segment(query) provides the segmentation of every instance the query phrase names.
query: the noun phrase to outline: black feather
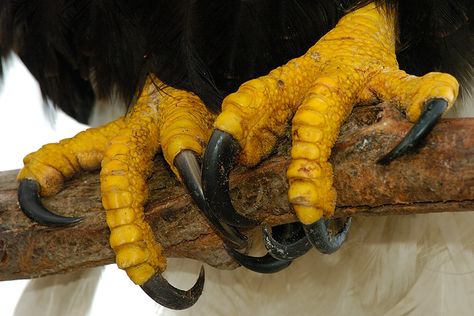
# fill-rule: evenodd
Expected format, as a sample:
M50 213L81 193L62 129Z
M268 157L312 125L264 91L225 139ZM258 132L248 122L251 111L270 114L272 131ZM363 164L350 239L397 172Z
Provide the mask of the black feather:
M154 73L167 84L198 94L209 108L217 112L223 97L247 80L266 74L272 69L303 53L336 24L339 18L350 10L372 1L330 0L174 0L139 0L135 1L115 0L3 0L0 4L0 56L5 57L12 51L16 52L39 82L44 97L50 99L67 113L83 122L87 120L95 100L117 94L129 104L139 92L148 73ZM378 4L387 6L398 18L399 36L398 57L401 68L418 75L431 71L443 71L454 74L465 87L471 79L474 65L474 7L471 0L415 0L411 1L377 0Z

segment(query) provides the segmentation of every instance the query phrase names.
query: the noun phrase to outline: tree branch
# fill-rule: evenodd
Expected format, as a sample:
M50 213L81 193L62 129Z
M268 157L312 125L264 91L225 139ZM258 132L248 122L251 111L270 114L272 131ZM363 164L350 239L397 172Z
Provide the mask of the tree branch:
M376 165L376 160L391 149L403 136L411 126L398 111L387 105L383 104L375 106L358 107L344 126L333 152L331 160L334 165L335 184L338 194L336 216L382 215L474 210L474 119L447 119L440 122L428 138L424 147L418 153L399 158L388 166ZM0 183L0 280L36 277L51 274L72 271L113 262L114 255L108 244L108 230L101 204L98 173L84 174L67 182L63 191L51 198L44 199L44 205L60 214L85 217L84 221L74 227L62 228L46 228L33 223L21 213L17 205L15 176L17 171L1 172ZM161 157L156 157L155 171L149 182L150 198L146 211L146 218L154 229L156 238L165 248L166 256L194 258L219 268L232 268L237 266L226 253L220 240L212 231L187 194L170 173ZM277 149L276 153L256 168L237 168L231 178L231 194L237 210L250 217L271 225L286 223L297 220L290 209L286 195L287 186L285 173L288 162L289 141L285 140Z

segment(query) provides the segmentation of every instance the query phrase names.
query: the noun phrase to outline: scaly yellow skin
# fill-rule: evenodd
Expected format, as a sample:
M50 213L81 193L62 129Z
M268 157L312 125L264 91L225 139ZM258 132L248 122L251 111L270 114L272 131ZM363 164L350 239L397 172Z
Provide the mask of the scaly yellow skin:
M40 184L42 196L50 196L59 192L65 180L82 171L90 171L98 169L102 160L104 152L107 146L109 139L116 135L124 125L124 119L120 118L99 128L91 128L79 133L73 138L64 139L57 143L46 144L37 151L29 154L23 159L24 166L20 171L17 177L18 180L27 179L35 180Z
M270 153L278 137L283 134L288 120L292 117L292 159L287 172L289 187L288 196L301 222L305 224L312 224L323 216L332 216L335 207L336 193L333 187L332 167L328 162L331 150L337 138L341 124L347 117L354 105L375 98L396 102L406 113L409 121L417 121L426 101L436 97L446 99L450 108L458 95L458 83L454 77L441 73L430 73L422 77L411 76L399 69L395 54L395 18L382 8L376 8L374 4L370 4L343 17L336 26L303 55L272 71L268 75L244 83L237 92L228 96L223 102L223 111L216 119L214 127L231 134L239 141L241 148L240 163L253 166Z
M215 115L207 111L203 103L196 95L168 87L161 93L162 103L167 105L161 107L160 120L159 128L163 154L165 159L177 177L179 178L178 172L174 166L174 159L182 150L187 149L194 151L198 156L202 156L203 151L206 146L212 130L212 124L215 118Z
M155 240L151 229L144 219L144 204L147 199L147 190L146 181L152 169L152 160L157 151L161 148L168 163L178 177L178 173L173 164L175 158L182 150L191 150L200 155L210 135L214 115L209 113L200 99L192 93L171 88L163 84L156 78L150 77L136 103L127 115L100 128L92 128L80 133L73 138L63 140L57 144L47 144L38 151L28 155L24 160L25 165L18 176L18 180L27 178L40 182L42 196L55 194L59 191L64 180L83 170L93 170L101 166L100 178L101 182L102 203L106 212L106 221L111 231L110 244L116 254L117 265L126 271L135 284L143 284L152 276L163 271L166 266L166 260L163 256L161 247Z

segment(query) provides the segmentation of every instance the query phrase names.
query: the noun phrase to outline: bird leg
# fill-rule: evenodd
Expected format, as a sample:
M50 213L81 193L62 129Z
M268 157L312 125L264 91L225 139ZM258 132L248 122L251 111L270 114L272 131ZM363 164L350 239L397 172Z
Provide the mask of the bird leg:
M162 253L162 247L154 238L152 229L144 219L144 208L148 195L146 181L150 175L154 155L161 149L172 170L188 186L202 191L199 177L190 179L188 175L196 174L196 157L200 156L210 134L213 118L199 98L191 93L166 86L156 78L149 77L141 94L135 104L125 116L100 128L91 128L69 139L63 140L56 144L45 145L38 151L27 156L24 160L25 165L17 177L20 182L19 197L21 209L34 220L44 225L59 226L76 223L77 219L64 217L49 212L41 203L39 196L45 196L57 193L66 179L81 171L101 168L100 178L101 184L102 203L106 212L106 220L111 232L110 237L110 245L115 252L117 265L126 271L130 278L157 302L170 308L179 309L187 308L195 303L202 291L204 280L203 269L196 284L188 292L174 288L160 274L166 267L166 260ZM232 228L221 225L224 237L233 232ZM240 237L231 235L230 239Z
M221 114L215 119L214 130L204 156L203 171L204 194L214 208L218 219L232 225L247 224L233 208L227 192L228 175L235 157L241 165L254 166L269 154L286 129L290 119L292 140L291 161L287 171L289 186L288 197L306 233L305 237L318 249L324 253L331 253L341 246L349 229L350 221L346 222L340 232L333 236L328 231L328 221L334 213L336 198L333 182L332 167L328 160L342 124L356 104L372 101L376 99L394 102L404 111L410 121L415 122L422 116L428 116L428 120L421 120L414 126L425 126L433 123L440 116L436 114L421 115L425 113L443 112L452 106L458 94L458 83L452 76L442 73L430 73L422 77L411 76L399 69L395 53L396 32L394 15L388 8L378 7L373 3L345 15L334 28L324 36L302 56L291 60L287 64L273 70L267 75L244 83L237 91L224 99ZM225 144L234 151L224 156L219 144ZM226 176L216 176L215 168L226 170ZM278 248L278 244L267 240L267 247ZM416 142L424 135L418 135L409 141ZM271 249L270 253L289 250L285 249ZM307 246L307 242L300 242L303 248L302 254ZM441 103L434 112L433 103Z

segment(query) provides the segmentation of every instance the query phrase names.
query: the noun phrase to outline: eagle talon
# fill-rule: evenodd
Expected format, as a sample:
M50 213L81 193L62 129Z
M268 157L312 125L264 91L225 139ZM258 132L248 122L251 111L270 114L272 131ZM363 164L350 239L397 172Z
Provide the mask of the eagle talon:
M42 225L54 227L58 227L70 225L80 222L83 218L61 216L53 213L43 206L39 194L39 185L37 181L29 179L24 179L20 181L18 189L18 197L19 205L24 214L34 221Z
M205 274L202 266L199 277L193 287L186 291L178 289L173 286L159 273L156 274L141 286L145 293L156 302L161 305L171 309L180 310L188 308L195 304L202 292L204 286Z
M213 227L230 247L238 249L244 248L248 245L247 237L239 232L237 229L220 221L213 213L204 196L201 184L201 171L194 152L188 150L184 150L175 157L174 164L178 171L183 182L195 203L204 214Z
M203 172L203 185L204 195L209 205L211 205L214 216L230 225L237 227L252 227L257 225L257 222L239 214L235 210L232 204L229 193L229 174L233 166L235 157L239 151L239 144L229 133L218 130L214 130L209 141L204 155Z
M268 253L261 257L255 257L246 255L239 252L231 248L226 246L225 248L230 256L242 266L252 271L259 273L269 274L278 272L286 268L290 265L292 261L282 260L277 259Z
M448 102L444 99L436 98L427 103L424 110L416 124L409 131L399 144L383 157L377 161L378 164L387 165L395 159L419 146L421 141L424 140L427 135L433 128L448 106Z
M329 220L321 219L312 224L308 225L303 225L303 228L309 241L316 249L322 253L326 254L330 254L336 251L341 247L344 242L346 238L351 225L351 218L348 218L344 224L342 228L336 235L332 236L331 235L328 230L328 224Z
M272 236L270 230L266 225L263 229L264 240L265 246L269 254L276 259L280 260L284 260L291 261L307 253L312 247L312 246L306 235L305 236L303 231L301 223L293 223L291 224L284 225L285 227L291 225L290 227L292 235L291 237L286 239L285 238L286 242L282 243L278 241ZM297 225L296 230L294 225Z

